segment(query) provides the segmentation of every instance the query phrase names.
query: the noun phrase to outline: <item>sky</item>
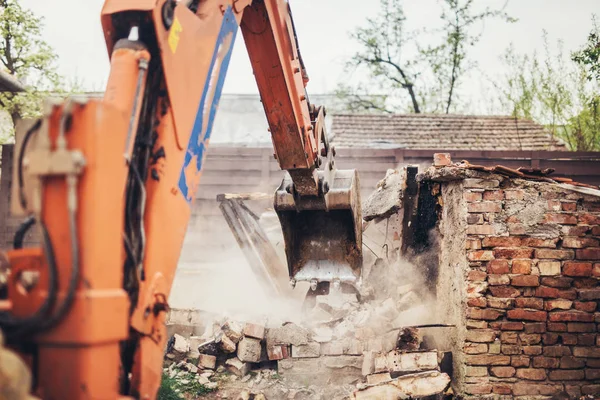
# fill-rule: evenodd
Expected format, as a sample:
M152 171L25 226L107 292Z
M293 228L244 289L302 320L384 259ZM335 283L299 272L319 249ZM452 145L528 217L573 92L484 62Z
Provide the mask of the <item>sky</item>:
M543 51L542 30L547 30L551 44L558 39L563 40L566 51L575 50L583 45L592 25L591 17L594 12L600 17L600 0L509 0L506 11L520 21L513 24L497 21L489 21L485 24L481 41L471 51L472 58L486 75L493 76L502 72L498 57L512 42L518 52L525 53ZM344 73L344 64L358 48L348 34L358 26L364 24L365 18L375 16L378 11L378 2L359 0L289 0L295 22L300 48L310 79L307 89L310 94L331 93L340 82L359 79L364 77ZM100 22L100 12L103 4L103 0L21 0L22 4L45 18L44 37L59 55L59 71L67 77L80 80L87 90L102 91L109 72L109 63ZM242 37L239 33L236 42L223 92L251 94L258 93ZM439 0L404 0L404 8L411 28L437 26L439 19ZM501 7L506 0L475 0L476 7ZM477 102L479 86L475 80L466 83L464 90L471 93Z

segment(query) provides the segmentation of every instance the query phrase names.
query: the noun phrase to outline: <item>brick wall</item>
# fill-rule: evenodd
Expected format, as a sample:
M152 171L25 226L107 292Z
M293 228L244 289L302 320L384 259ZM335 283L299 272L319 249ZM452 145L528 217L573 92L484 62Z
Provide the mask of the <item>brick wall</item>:
M455 383L464 394L477 398L499 396L547 396L566 391L572 398L583 394L600 394L600 338L597 334L600 324L600 286L600 198L564 189L552 184L509 179L505 177L468 171L459 173L461 179L441 183L441 202L444 206L439 227L442 238L440 268L447 268L446 277L456 274L464 279L464 284L456 283L459 294L453 302L461 311L453 322L459 325L455 358L458 369ZM442 258L452 256L448 250L458 243L464 243L462 261L447 261ZM439 177L445 173L438 170L432 175L434 180L445 181ZM448 283L442 283L440 287L449 292Z

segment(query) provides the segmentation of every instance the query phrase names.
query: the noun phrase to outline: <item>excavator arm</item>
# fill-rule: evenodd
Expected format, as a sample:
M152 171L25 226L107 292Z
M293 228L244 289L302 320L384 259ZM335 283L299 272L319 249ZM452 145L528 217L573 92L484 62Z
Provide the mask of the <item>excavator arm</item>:
M0 320L9 347L20 354L33 373L33 393L44 399L154 399L160 383L163 352L167 341L165 319L170 291L197 190L235 38L240 26L268 121L276 158L285 175L274 195L274 205L283 227L290 281L309 280L313 289L330 282L354 285L359 281L362 251L357 171L335 169L335 150L328 144L324 108L310 104L305 88L308 79L300 54L289 5L283 0L106 0L101 19L112 67L103 99L70 98L66 101L47 100L42 119L21 127L14 172L13 213L28 216L7 256L10 277ZM22 235L34 227L40 230L42 248L22 248Z

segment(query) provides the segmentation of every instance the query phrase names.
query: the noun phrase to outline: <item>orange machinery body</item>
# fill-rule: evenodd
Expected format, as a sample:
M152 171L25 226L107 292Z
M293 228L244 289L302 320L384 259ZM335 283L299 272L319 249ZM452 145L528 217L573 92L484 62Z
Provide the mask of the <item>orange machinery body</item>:
M169 0L106 0L102 13L102 24L111 61L111 72L103 100L76 100L47 106L41 125L37 127L35 144L25 153L24 174L35 179L24 206L47 230L49 239L45 251L35 248L17 249L7 252L11 271L8 294L10 313L21 320L33 315L50 295L52 282L48 257L49 248L58 267L54 302L45 317L51 319L71 295L73 300L65 314L48 326L7 329L8 345L23 356L33 373L33 394L45 400L138 398L154 400L160 383L166 338L165 318L170 290L199 181L212 127L238 27L242 30L269 125L276 157L281 168L289 172L298 195L317 196L323 188L316 171L321 155L331 157L324 133L323 111L310 105L304 88L308 80L299 55L288 5L285 0L194 0L186 4ZM22 271L39 272L38 284L31 290L23 290L19 282ZM123 232L129 230L143 234L133 236L129 245L124 245ZM140 208L130 207L131 197L139 200ZM75 215L73 230L67 221ZM127 225L137 217L137 226ZM128 259L132 267L123 271Z

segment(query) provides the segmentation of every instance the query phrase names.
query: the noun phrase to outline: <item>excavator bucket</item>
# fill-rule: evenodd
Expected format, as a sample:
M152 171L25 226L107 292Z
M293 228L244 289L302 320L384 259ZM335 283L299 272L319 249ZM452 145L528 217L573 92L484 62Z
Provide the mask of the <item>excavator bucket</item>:
M275 195L274 207L280 221L284 238L291 286L301 281L310 282L312 291L330 283L355 286L361 277L362 257L362 222L358 172L354 170L344 170L322 171L318 170L320 192L318 196L299 196L294 193L292 179L287 172Z

